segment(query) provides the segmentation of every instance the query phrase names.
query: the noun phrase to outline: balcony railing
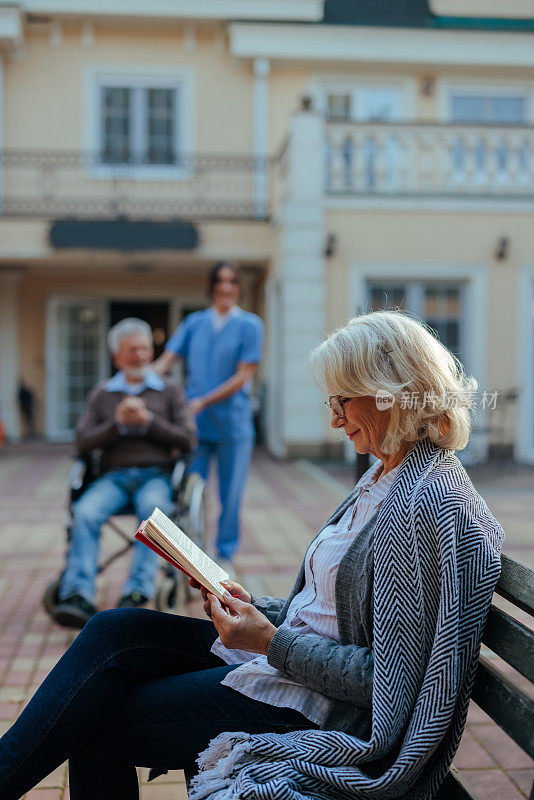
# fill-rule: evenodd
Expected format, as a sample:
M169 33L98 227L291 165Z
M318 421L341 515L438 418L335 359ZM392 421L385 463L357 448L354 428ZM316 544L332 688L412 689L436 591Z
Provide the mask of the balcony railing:
M326 125L327 136L326 155L326 190L329 195L440 198L495 198L534 199L534 126L511 126L444 124L361 123L329 121Z
M0 154L0 215L11 216L56 218L66 216L87 219L108 219L123 216L130 219L247 220L263 220L269 217L267 197L269 159L245 155L213 154L180 156L174 165L162 166L136 162L121 164L102 163L98 156L81 152L5 150Z

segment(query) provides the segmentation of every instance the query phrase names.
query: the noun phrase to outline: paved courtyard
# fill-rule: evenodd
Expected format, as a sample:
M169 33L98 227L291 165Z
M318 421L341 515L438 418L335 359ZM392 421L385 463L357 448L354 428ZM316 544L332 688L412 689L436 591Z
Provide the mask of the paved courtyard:
M65 543L64 526L67 479L70 461L68 448L40 443L18 445L0 449L0 499L2 510L0 522L0 733L6 731L75 635L53 624L40 606L44 589L62 570ZM236 562L240 580L251 592L282 596L288 593L309 538L351 486L351 470L344 466L278 462L257 451L246 495L243 544ZM534 775L534 763L484 714L472 704L466 731L454 763L465 772L473 788L486 800L514 800L527 797ZM507 533L505 552L534 568L534 469L509 467L473 468L470 476ZM145 769L141 770L141 800L181 800L186 796L182 772L172 772L147 785ZM25 797L32 800L69 800L66 764L62 765ZM98 607L112 608L118 600L125 563L121 558L99 580ZM103 537L103 553L116 549L117 540L110 534ZM198 602L190 605L188 613L201 617L202 611Z

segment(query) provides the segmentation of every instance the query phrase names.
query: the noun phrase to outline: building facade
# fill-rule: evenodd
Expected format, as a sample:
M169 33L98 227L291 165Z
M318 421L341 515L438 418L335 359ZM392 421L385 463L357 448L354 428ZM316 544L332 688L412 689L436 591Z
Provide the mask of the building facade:
M108 326L124 316L142 316L151 323L159 347L185 314L206 304L205 281L208 269L221 258L239 261L245 272L244 306L265 317L267 340L262 375L264 428L269 449L278 456L341 454L342 448L305 364L310 347L357 312L384 307L404 307L430 324L479 382L476 431L464 458L478 461L503 450L534 464L534 22L521 0L508 0L506 15L490 0L470 3L470 17L456 0L414 0L402 14L397 3L331 0L105 0L1 0L0 17L0 420L12 440L31 430L52 440L68 439L90 385L111 372L104 338Z

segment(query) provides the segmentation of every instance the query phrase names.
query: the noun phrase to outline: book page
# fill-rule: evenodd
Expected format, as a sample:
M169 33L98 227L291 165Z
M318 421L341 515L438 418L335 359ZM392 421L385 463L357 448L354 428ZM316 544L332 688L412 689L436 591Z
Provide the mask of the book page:
M168 537L169 541L200 575L207 579L213 586L219 587L221 581L228 579L229 575L210 558L176 525L159 509L155 508L148 521L153 523Z

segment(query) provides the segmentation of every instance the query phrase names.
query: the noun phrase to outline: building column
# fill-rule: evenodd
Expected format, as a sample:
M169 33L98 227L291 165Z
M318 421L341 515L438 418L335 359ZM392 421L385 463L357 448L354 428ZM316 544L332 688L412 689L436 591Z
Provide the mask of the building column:
M18 403L18 391L20 379L19 342L19 285L21 277L18 272L0 271L0 419L3 425L6 437L11 440L18 440L21 436Z
M268 157L268 76L270 72L270 61L265 58L256 58L254 62L253 113L253 152L258 164L258 168L256 172L254 186L255 212L258 217L265 216L267 209L267 184L266 161Z
M4 148L4 59L2 54L0 52L0 152L3 152ZM0 212L2 211L4 203L4 185L3 158L0 162Z
M278 361L270 375L278 375L278 384L272 388L277 396L278 419L272 422L278 426L278 435L273 435L286 455L315 455L319 453L325 440L325 415L322 396L310 374L307 360L310 349L323 340L325 331L326 282L325 277L325 211L323 177L324 151L323 118L311 110L302 110L294 115L290 128L288 146L283 158L283 181L280 194L281 203L278 221L278 244L275 277L278 326L270 334L276 339L269 351Z

